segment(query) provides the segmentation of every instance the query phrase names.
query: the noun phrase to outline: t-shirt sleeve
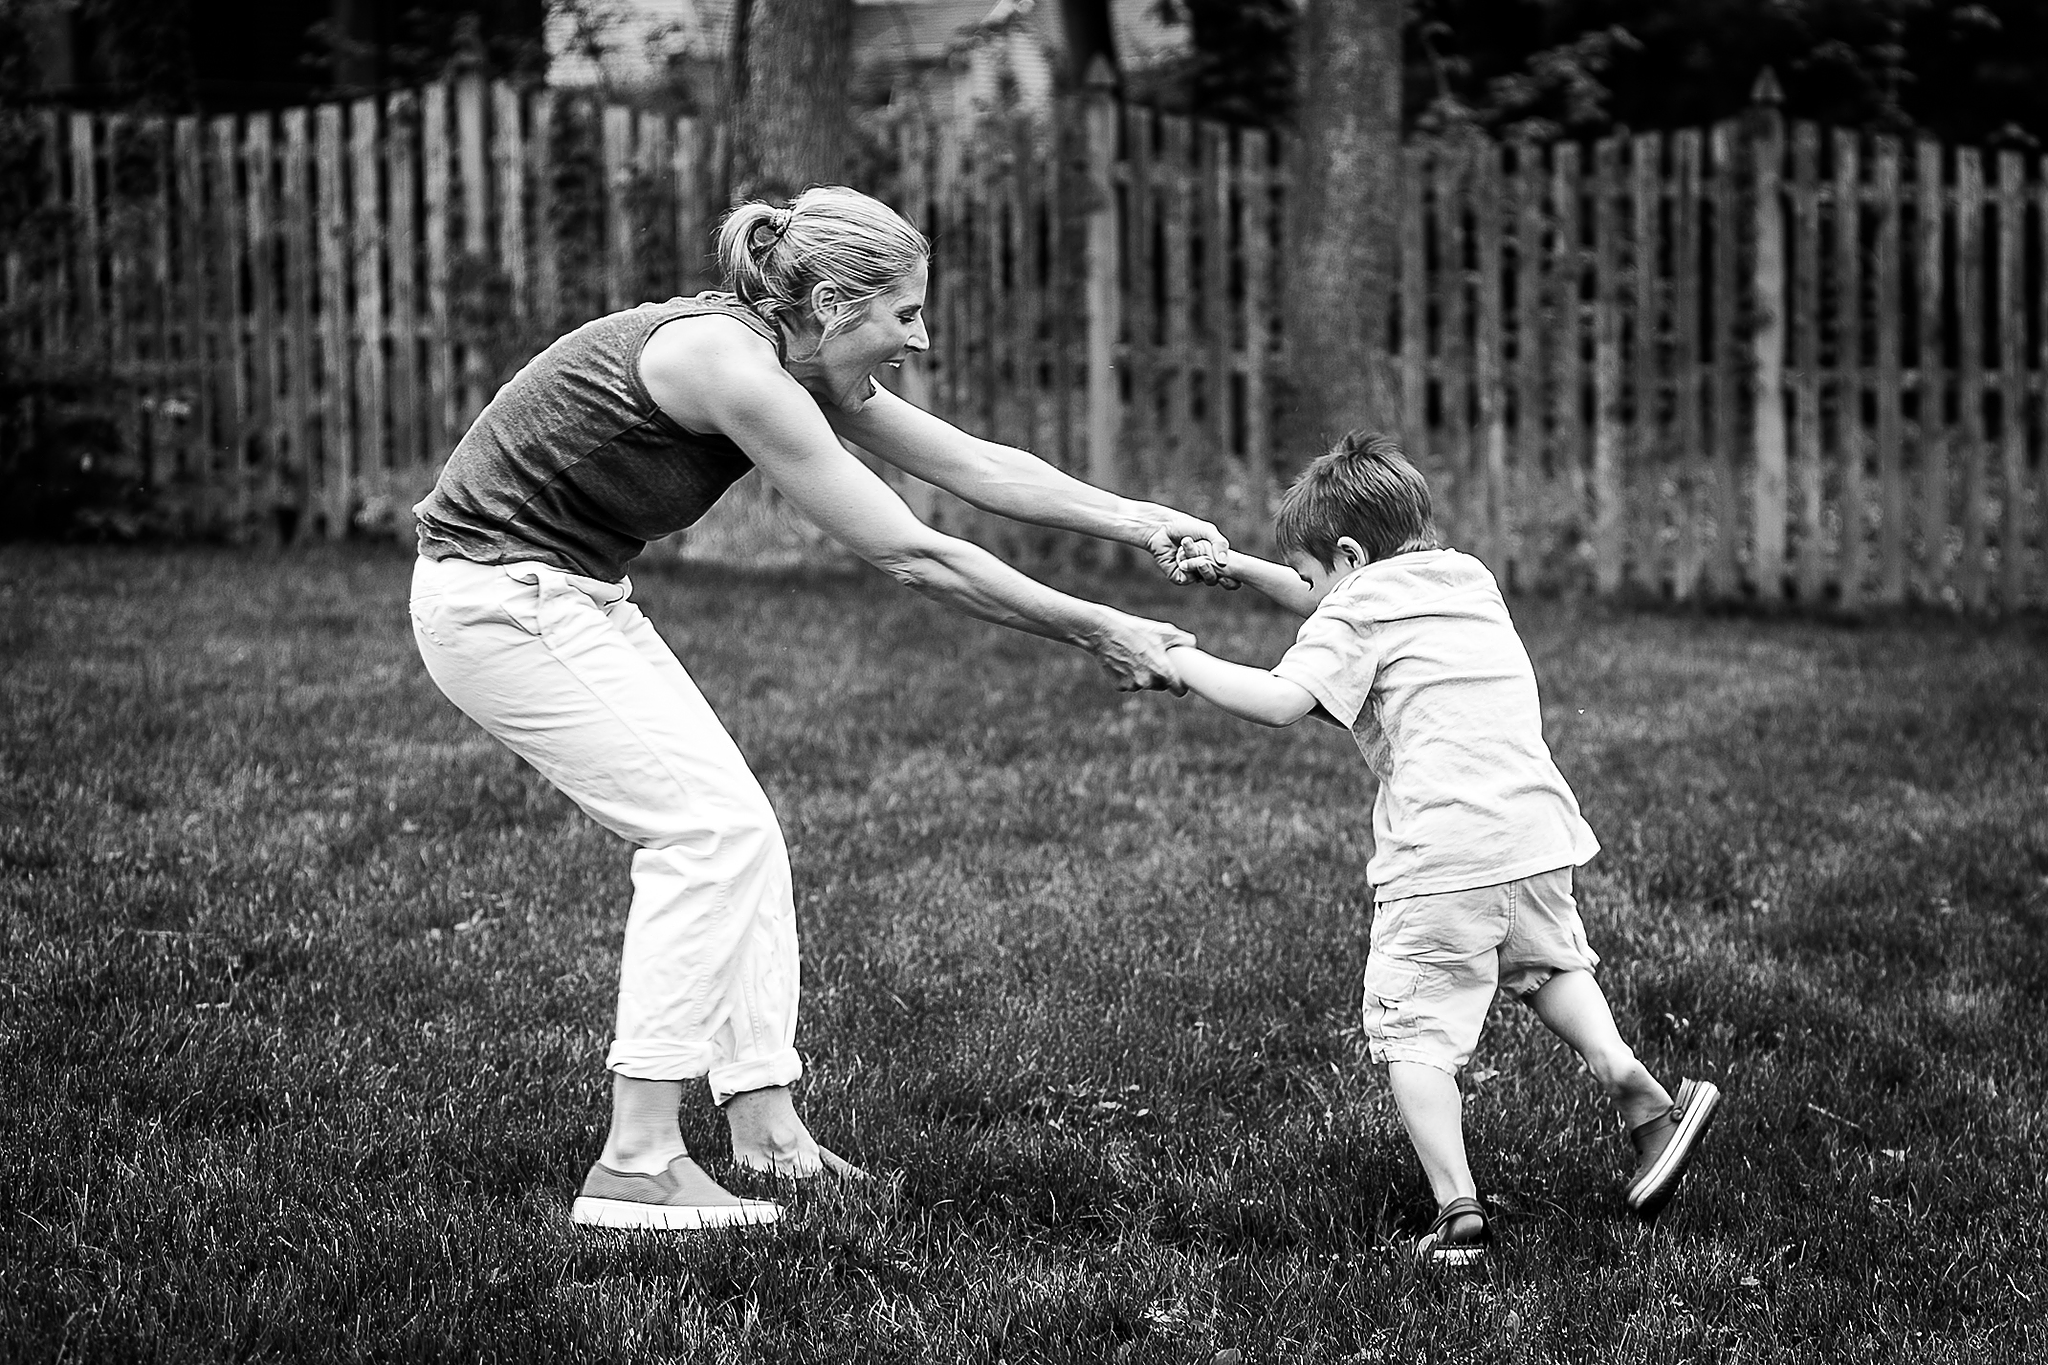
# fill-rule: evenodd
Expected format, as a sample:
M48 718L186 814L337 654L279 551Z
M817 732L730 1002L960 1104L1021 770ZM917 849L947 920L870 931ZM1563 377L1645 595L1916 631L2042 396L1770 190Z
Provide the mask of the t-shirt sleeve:
M1270 672L1306 689L1330 715L1348 728L1355 723L1368 698L1380 660L1369 622L1351 619L1326 604L1304 622L1294 644Z

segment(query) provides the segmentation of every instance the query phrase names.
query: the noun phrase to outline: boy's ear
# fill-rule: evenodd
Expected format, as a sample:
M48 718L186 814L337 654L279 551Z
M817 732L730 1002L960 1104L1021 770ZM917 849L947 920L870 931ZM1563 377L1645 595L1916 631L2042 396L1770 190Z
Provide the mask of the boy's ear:
M1344 536L1338 539L1335 546L1335 552L1340 564L1348 561L1349 567L1358 568L1371 562L1371 556L1355 538Z

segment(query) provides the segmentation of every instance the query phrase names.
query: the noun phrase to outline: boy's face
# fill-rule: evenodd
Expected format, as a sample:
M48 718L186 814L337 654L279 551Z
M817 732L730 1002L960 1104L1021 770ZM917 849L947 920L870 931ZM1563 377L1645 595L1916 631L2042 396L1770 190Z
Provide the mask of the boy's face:
M1320 605L1330 592L1368 562L1370 558L1356 540L1350 537L1342 537L1337 542L1333 565L1326 566L1306 552L1290 552L1287 557L1288 564L1306 584L1314 601Z

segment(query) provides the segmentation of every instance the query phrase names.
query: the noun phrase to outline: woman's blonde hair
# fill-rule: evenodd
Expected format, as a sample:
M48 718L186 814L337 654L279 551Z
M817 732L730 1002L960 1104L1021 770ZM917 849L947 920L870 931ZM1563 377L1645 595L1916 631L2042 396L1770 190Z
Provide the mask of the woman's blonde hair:
M811 186L784 208L756 199L730 210L717 232L717 258L727 288L772 326L804 324L811 290L820 282L835 285L841 299L832 316L819 319L822 341L858 319L868 302L891 288L929 259L929 241L891 208L872 197L844 186Z

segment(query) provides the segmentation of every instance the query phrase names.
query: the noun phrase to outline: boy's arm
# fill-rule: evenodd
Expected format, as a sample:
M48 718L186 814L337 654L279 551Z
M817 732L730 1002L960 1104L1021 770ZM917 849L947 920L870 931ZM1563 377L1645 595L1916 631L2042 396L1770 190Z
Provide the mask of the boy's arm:
M1188 689L1228 713L1250 722L1277 727L1292 725L1319 708L1317 700L1306 688L1265 671L1220 659L1192 646L1175 646L1168 651L1168 657ZM1233 552L1229 565L1235 574L1241 557Z
M1317 604L1307 585L1292 568L1256 557L1238 549L1232 549L1221 571L1228 579L1248 585L1281 607L1303 617L1314 614Z

